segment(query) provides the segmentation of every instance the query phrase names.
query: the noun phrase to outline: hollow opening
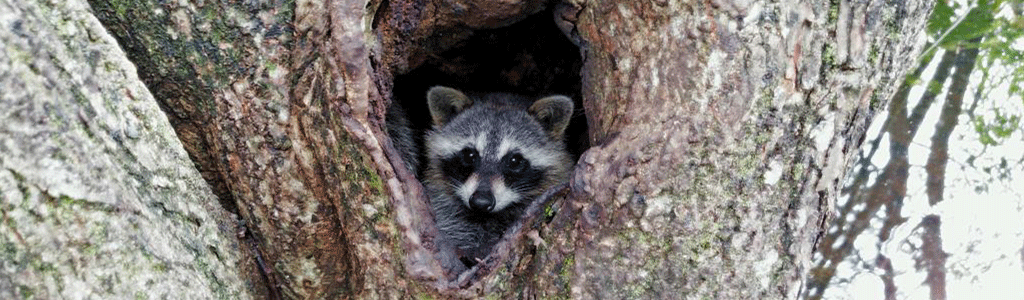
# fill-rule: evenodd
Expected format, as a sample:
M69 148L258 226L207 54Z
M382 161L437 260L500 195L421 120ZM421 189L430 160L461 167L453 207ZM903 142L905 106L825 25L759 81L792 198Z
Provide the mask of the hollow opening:
M573 162L577 161L583 151L589 148L588 127L583 107L581 73L583 62L579 48L569 40L555 24L552 9L547 9L506 27L475 31L467 38L442 52L428 54L421 64L404 74L398 74L393 78L392 100L402 107L420 152L417 178L423 179L423 171L426 167L423 136L431 129L431 117L427 103L427 91L437 85L450 87L461 91L481 93L501 92L518 94L534 99L552 95L563 95L572 99L574 108L569 124L564 133L564 142ZM466 256L458 258L468 267L473 267L477 263Z
M589 147L586 118L584 114L581 92L581 75L582 60L578 47L568 40L556 26L550 8L506 27L475 31L472 36L446 51L429 55L423 64L405 74L397 75L394 80L393 90L394 100L400 102L416 135L421 136L431 127L426 98L427 91L431 86L442 85L465 91L482 92L508 92L535 98L556 94L568 96L573 100L575 109L569 125L565 133L565 143L574 161Z

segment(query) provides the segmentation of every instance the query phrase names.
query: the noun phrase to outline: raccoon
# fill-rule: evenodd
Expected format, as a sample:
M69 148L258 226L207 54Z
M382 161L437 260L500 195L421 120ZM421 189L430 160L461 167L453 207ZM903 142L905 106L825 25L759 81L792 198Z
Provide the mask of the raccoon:
M385 117L387 131L400 155L407 169L414 174L418 174L420 162L419 155L419 149L415 132L411 127L404 110L401 105L394 103L388 107Z
M436 242L442 253L442 263L451 274L458 274L489 254L493 245L520 216L528 205L548 188L566 181L572 163L563 143L563 135L573 111L573 102L567 97L558 95L546 97L535 101L518 95L502 93L492 93L471 97L455 89L436 85L427 92L427 99L434 127L425 138L426 162L423 181L428 193L437 226L440 232Z

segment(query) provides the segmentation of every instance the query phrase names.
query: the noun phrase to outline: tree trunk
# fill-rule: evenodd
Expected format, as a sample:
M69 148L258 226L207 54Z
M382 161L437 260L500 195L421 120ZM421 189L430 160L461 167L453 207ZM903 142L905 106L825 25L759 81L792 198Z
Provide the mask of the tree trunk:
M626 298L798 298L816 241L824 231L841 181L872 117L883 106L919 49L918 38L931 7L929 1L804 3L794 2L555 1L515 1L435 0L252 2L125 2L89 0L94 13L138 67L138 75L165 112L189 154L224 208L242 218L241 240L216 248L222 261L239 263L231 287L247 282L257 298L404 298L416 296ZM582 56L581 91L591 148L582 154L565 193L555 197L541 222L527 222L478 267L450 282L434 258L432 239L436 231L420 185L405 167L384 131L383 115L397 92L394 81L485 29L502 28L538 13L554 14L558 28L577 45ZM102 95L122 100L148 101L142 92ZM146 119L137 125L168 137L156 120ZM188 258L212 249L201 243L184 243L197 249ZM183 194L140 194L137 198L187 197ZM138 180L109 174L95 182ZM5 231L10 221L9 200L4 200ZM161 152L149 154L153 159L179 157ZM63 101L54 106L71 107L87 102ZM66 215L38 218L68 223ZM204 294L234 299L234 292ZM21 141L24 137L5 132L3 138ZM215 205L208 195L195 205ZM96 123L90 114L74 118ZM112 220L131 220L129 215L116 215ZM202 273L222 281L232 277ZM176 213L156 216L176 220ZM113 142L113 150L129 148ZM82 53L81 61L96 60ZM215 213L214 220L231 220ZM24 174L43 175L27 168Z
M236 236L236 220L216 203L215 196L193 167L165 117L114 40L94 18L83 1L0 1L0 46L0 185L0 299L129 298L246 299L252 297L250 274L255 274L251 258Z
M593 147L581 158L572 183L573 197L565 205L565 216L575 220L562 227L549 226L551 250L541 257L542 274L559 274L557 261L568 259L574 263L566 276L574 298L631 298L642 295L668 299L684 295L720 298L798 298L816 239L822 234L850 159L856 153L870 118L894 90L894 83L912 61L918 33L929 11L927 3L903 2L899 7L883 3L839 2L838 7L809 3L727 3L688 4L622 1L618 3L583 3L576 29L585 44L584 90ZM550 284L537 287L555 294Z

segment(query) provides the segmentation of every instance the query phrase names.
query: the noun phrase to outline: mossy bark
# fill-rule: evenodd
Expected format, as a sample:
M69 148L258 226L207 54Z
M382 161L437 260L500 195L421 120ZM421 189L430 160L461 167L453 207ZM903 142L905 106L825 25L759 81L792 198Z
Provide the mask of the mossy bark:
M237 236L236 218L221 207L207 184L199 175L149 91L138 79L135 69L113 39L97 21L84 1L0 1L0 111L0 268L0 299L129 298L249 299L254 292L245 270L251 260Z

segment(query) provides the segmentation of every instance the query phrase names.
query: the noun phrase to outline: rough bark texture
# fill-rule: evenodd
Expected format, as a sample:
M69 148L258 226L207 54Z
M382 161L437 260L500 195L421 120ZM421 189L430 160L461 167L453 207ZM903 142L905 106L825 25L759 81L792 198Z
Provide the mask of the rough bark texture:
M558 27L578 45L584 60L582 90L592 148L584 153L569 185L568 198L554 201L548 223L527 226L478 269L449 283L431 253L432 220L418 182L401 164L383 129L384 110L393 95L393 78L420 65L430 56L455 46L478 30L505 26L545 9L544 1L430 0L322 0L250 2L129 2L90 0L92 9L137 65L140 77L166 112L189 153L226 208L237 212L247 226L244 238L263 275L246 273L261 296L296 298L399 298L412 296L628 298L797 298L816 239L824 228L838 185L871 117L891 93L914 56L930 2L772 2L582 1L553 2Z
M82 1L0 1L0 136L0 299L120 299L127 298L250 299L251 285L242 274L248 261L236 236L236 218L224 210L192 164L153 97L136 76L136 70Z
M918 31L923 25L931 5L925 1L894 3L841 1L834 5L793 1L777 3L741 2L680 3L669 1L581 1L576 30L585 46L584 89L593 148L582 156L572 182L573 195L543 234L549 248L538 250L537 290L544 295L563 293L557 283L566 282L571 296L581 298L687 297L740 298L798 298L817 237L824 229L842 177L872 115L889 96L919 47Z
M177 132L207 179L216 187L224 205L236 209L248 228L246 236L259 260L267 296L304 299L358 297L391 298L418 292L409 278L438 278L436 266L405 265L405 257L431 257L417 236L405 236L399 230L430 216L425 210L410 212L414 204L392 205L386 196L402 189L392 178L394 173L382 150L382 102L371 105L370 98L375 96L366 48L369 18L373 15L365 1L171 2L126 2L93 0L89 3L139 67L140 76L170 116Z
M931 8L926 0L899 3L839 1L831 4L794 1L780 3L742 2L683 3L672 1L570 1L559 4L555 13L561 29L579 45L584 56L583 92L593 148L583 154L573 180L570 201L562 202L554 219L538 232L537 247L524 243L514 252L528 255L488 276L462 294L491 295L495 293L586 298L676 298L680 295L723 298L798 298L815 242L826 225L838 186L872 116L890 96L920 47L919 33ZM400 73L418 65L424 54L445 49L432 44L434 33L453 30L425 15L433 11L416 2L390 1L375 20L384 49L378 63ZM392 73L379 69L383 81ZM458 30L483 29L466 25Z
M925 190L929 205L934 205L944 200L942 188L946 170L948 138L958 123L957 119L961 113L963 91L967 90L968 79L978 54L977 48L948 49L935 59L927 57L919 61L916 68L901 85L889 102L884 127L876 136L867 138L868 145L858 159L842 193L849 199L839 205L828 233L821 237L817 251L821 258L808 275L807 299L815 300L827 297L827 289L837 289L834 283L846 280L835 276L847 263L867 269L878 268L885 271L876 275L882 280L886 299L893 299L902 294L894 279L899 273L894 272L889 251L881 251L874 257L864 257L858 254L855 241L865 239L867 234L874 235L878 246L909 242L905 239L894 241L900 234L898 229L907 222L919 218L903 211L914 198L908 196L907 183L913 179L912 150L913 142L923 125L928 112L937 110L931 106L942 104L931 141L930 152L924 170L927 177ZM923 268L927 267L929 274L926 281L935 297L945 297L945 274L946 254L942 251L940 235L942 220L938 214L927 214L914 228L918 228L910 240L919 239L918 246L908 247ZM920 99L910 99L912 88L920 83L922 73L930 66L934 66L932 76L925 81L928 87L919 95ZM873 161L883 154L888 155L888 161L883 165L878 165ZM947 95L938 103L939 97L947 81L950 82ZM980 42L979 38L969 42L973 44ZM882 226L876 226L880 218Z

